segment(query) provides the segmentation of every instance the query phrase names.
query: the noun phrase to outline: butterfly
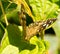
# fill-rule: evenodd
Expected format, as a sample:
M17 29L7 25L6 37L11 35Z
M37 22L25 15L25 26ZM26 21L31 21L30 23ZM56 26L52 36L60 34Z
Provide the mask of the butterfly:
M55 18L51 18L53 19L47 19L49 20L35 22L30 24L26 29L26 35L25 39L28 40L32 37L37 34L43 30L47 29L48 27L54 23L57 19Z

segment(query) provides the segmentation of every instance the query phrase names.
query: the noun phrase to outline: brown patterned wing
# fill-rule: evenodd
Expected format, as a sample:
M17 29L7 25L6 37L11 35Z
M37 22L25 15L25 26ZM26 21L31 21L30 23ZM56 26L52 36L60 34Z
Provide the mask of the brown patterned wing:
M56 18L52 18L54 19L49 19L45 21L40 21L30 24L26 29L26 35L25 39L28 40L35 35L43 30L47 28L56 21Z
M36 22L31 24L27 27L26 32L26 38L24 39L28 39L28 40L33 36L39 32L40 25L42 25L42 23L38 22Z

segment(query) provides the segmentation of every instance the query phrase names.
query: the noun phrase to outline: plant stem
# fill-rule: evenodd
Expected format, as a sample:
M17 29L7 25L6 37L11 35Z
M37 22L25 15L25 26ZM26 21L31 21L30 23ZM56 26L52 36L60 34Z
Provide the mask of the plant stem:
M41 38L41 40L44 40L44 30L40 32L39 33L39 34Z
M7 26L8 24L8 23L6 15L2 4L1 0L0 0L0 4L2 11L6 24Z
M9 3L6 9L10 8L9 7L12 3Z
M0 24L3 29L4 31L5 29L5 28L1 22L0 23Z

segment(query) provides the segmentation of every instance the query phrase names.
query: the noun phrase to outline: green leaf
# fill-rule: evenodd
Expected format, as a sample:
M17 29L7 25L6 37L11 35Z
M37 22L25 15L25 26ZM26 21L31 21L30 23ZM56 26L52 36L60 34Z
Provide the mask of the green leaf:
M45 48L45 50L48 50L50 46L50 43L47 41L43 41Z
M7 28L7 30L6 30L1 42L0 53L4 50L4 48L8 46L8 45L19 46L19 45L21 38L20 29L19 31L18 26L14 25L8 25Z
M3 37L5 28L4 27L2 23L0 21L0 43L2 38Z
M5 48L4 49L1 54L19 54L19 49L15 46L9 45Z
M31 52L28 50L23 50L18 54L29 54Z
M46 51L44 43L42 40L40 40L35 36L31 38L30 43L36 45L36 48L31 51L32 54L40 54L44 53L45 49Z
M33 15L35 16L35 20L37 21L38 20L43 20L47 18L52 18L57 16L57 13L56 13L58 9L58 5L55 4L50 2L51 1L45 0L36 0L32 1L34 0L29 0L29 3L32 8Z
M15 10L10 10L12 11L8 10L6 14L7 18L7 20L11 23L19 24L18 12L16 8ZM0 20L5 23L4 18L2 15Z
M9 42L7 30L5 30L5 33L1 41L0 52L1 53L6 46L9 45Z
M23 53L28 54L43 54L45 52L46 48L44 48L48 45L45 44L45 41L40 40L35 36L30 39L30 42L27 42L22 39L23 35L22 37L22 27L21 26L17 27L19 26L13 24L12 26L12 24L7 26L7 30L5 32L4 38L2 40L1 45L2 45L0 50L0 54L1 52L2 54L6 52L7 53L6 51L8 50L8 54L9 53L15 54L13 53L18 54L18 53L21 54L25 54ZM47 44L48 44L48 43L47 42ZM48 48L48 47L47 46L47 48Z
M50 0L53 2L58 2L60 0Z

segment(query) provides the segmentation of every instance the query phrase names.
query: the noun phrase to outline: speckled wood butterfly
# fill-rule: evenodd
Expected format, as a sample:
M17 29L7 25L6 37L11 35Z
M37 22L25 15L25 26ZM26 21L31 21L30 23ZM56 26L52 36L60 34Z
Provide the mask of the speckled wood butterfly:
M45 30L47 28L56 21L56 18L51 18L53 19L49 19L45 21L40 21L33 23L30 24L26 29L26 35L25 39L28 40L33 36L37 34L43 30Z

